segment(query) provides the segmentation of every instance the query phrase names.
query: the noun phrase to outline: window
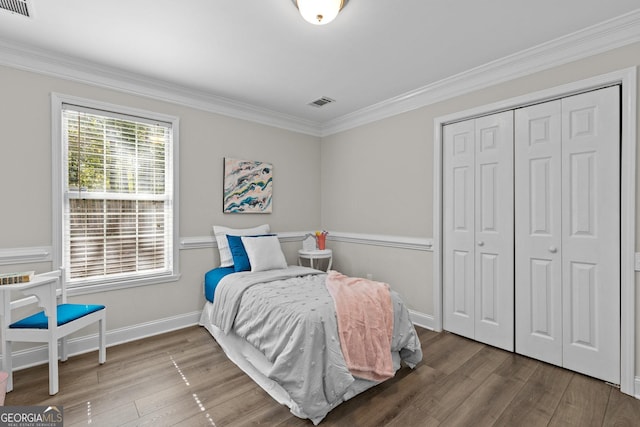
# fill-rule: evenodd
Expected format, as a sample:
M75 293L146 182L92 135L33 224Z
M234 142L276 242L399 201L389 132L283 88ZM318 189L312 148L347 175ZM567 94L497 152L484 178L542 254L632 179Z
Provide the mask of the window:
M54 261L65 267L66 280L70 289L95 290L144 284L172 280L177 278L177 173L177 118L53 94L52 98L54 119L54 216Z

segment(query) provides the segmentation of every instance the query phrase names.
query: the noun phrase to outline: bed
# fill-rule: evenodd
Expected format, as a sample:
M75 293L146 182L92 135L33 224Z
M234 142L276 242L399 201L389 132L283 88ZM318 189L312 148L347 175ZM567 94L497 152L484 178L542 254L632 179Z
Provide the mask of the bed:
M311 420L316 425L336 406L393 375L403 363L412 368L422 359L420 343L406 308L398 294L389 289L388 285L357 278L349 278L336 272L324 272L306 267L286 265L277 237L263 234L255 235L245 230L246 235L228 240L232 242L230 250L239 242L246 253L249 268L238 258L232 256L233 266L223 265L206 273L204 292L207 300L199 323L208 330L231 360L277 401L287 406L295 416ZM353 282L368 289L378 285L388 301L388 315L372 315L368 307L365 314L381 330L385 318L388 331L356 348L349 340L360 340L360 332L347 334L344 312L346 306L352 314L359 311L357 307L340 305L338 301L347 301L347 296L336 295L336 290L356 287L340 287L340 280ZM256 252L254 244L262 245Z

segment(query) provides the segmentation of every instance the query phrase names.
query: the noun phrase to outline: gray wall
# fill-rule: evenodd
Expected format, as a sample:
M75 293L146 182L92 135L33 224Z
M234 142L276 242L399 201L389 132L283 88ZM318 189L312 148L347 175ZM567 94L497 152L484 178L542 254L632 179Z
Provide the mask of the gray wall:
M582 60L451 99L323 138L321 151L322 225L325 229L365 233L423 237L433 237L433 181L434 119L438 117L633 66L640 66L640 42ZM336 244L336 264L346 274L363 274L363 265L376 277L387 282L404 296L410 309L427 315L433 315L433 302L432 253L390 248L368 247L360 245ZM640 367L640 316L636 316L636 372ZM636 243L640 234L640 220L636 221ZM636 307L640 307L640 293L636 293ZM640 202L640 193L635 197Z
M110 90L0 66L0 194L5 205L0 214L0 249L48 246L52 245L51 192L51 127L50 94L55 92L178 116L180 120L180 237L210 236L213 224L240 227L269 223L274 232L300 231L315 229L320 225L320 142L319 138ZM74 301L100 303L108 305L107 330L122 329L202 310L204 302L202 287L203 273L219 264L217 248L180 250L182 277L178 282L130 288L74 297ZM272 214L235 215L222 213L223 157L234 157L273 163L274 186ZM42 272L52 268L51 263L0 265L1 272L31 269ZM296 263L295 251L300 242L283 244L289 263Z
M433 237L433 118L640 64L640 42L619 49L431 105L326 137L322 139L146 98L0 66L0 196L12 205L0 213L0 249L51 245L51 141L50 92L56 92L180 116L180 233L181 237L208 236L213 224L242 227L268 222L276 232L313 230L321 227L336 232L428 238ZM180 257L182 276L179 282L112 291L75 297L77 301L103 303L109 306L108 330L121 329L198 311L203 307L202 274L219 262L215 248L181 250ZM327 244L334 250L334 268L352 275L372 274L375 279L387 282L402 295L411 310L427 315L433 314L432 253L427 251L331 241ZM274 166L274 209L271 215L225 215L221 214L222 160L226 156L271 162ZM42 272L52 267L49 263L0 266L2 272L32 268ZM289 262L294 263L299 241L283 244ZM636 337L636 356L640 355L640 339Z

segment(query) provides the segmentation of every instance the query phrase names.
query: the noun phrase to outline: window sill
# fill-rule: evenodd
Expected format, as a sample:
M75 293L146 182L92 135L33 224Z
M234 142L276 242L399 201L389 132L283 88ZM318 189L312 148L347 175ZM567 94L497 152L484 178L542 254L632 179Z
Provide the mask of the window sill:
M182 275L178 274L158 276L134 279L122 279L115 281L108 281L85 285L76 285L75 287L67 286L67 293L69 296L90 294L129 288L173 282L178 281Z

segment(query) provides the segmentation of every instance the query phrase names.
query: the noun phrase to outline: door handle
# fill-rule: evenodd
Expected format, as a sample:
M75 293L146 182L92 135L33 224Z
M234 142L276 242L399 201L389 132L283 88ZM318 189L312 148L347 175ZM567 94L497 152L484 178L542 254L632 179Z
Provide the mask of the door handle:
M550 246L549 249L548 249L550 253L555 253L557 252L557 248L554 246Z
M479 246L484 246L484 241L478 241L477 244Z

